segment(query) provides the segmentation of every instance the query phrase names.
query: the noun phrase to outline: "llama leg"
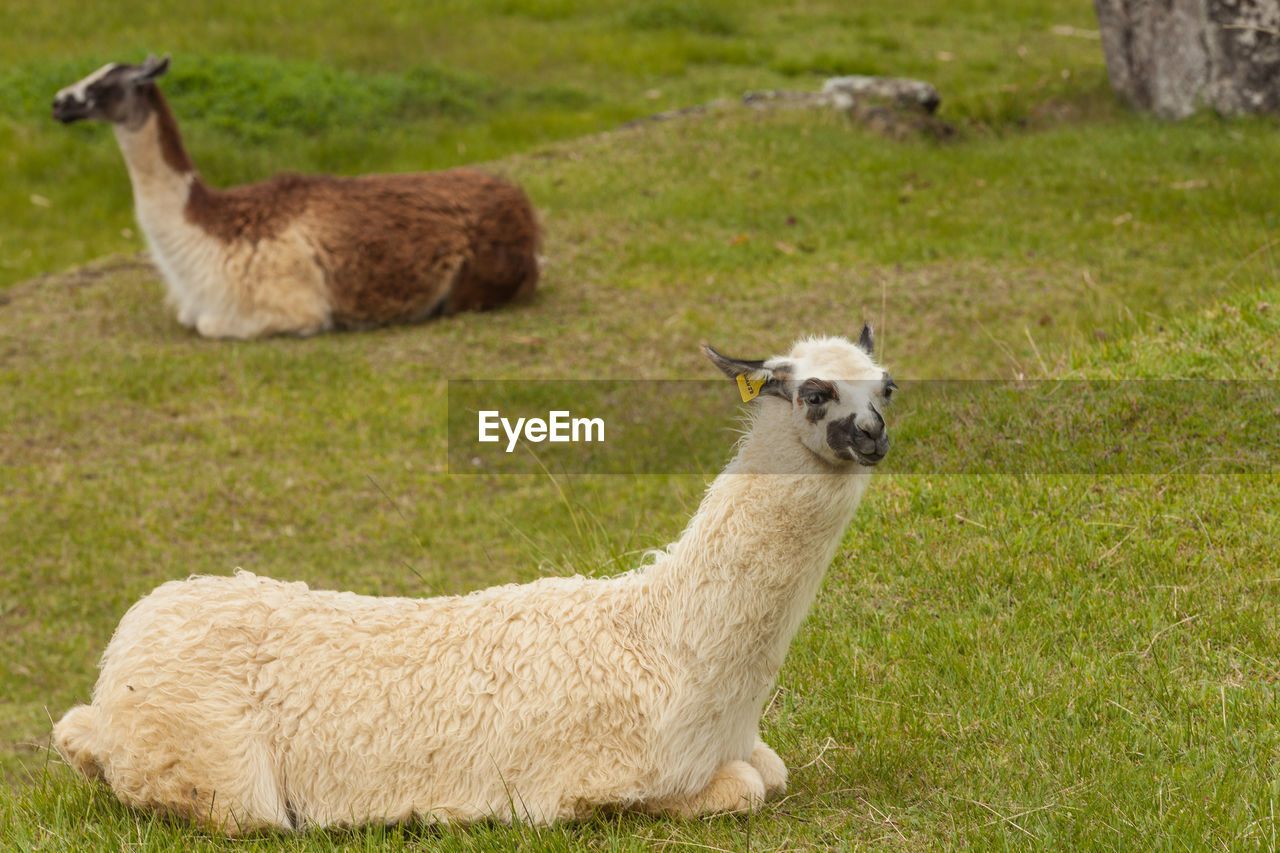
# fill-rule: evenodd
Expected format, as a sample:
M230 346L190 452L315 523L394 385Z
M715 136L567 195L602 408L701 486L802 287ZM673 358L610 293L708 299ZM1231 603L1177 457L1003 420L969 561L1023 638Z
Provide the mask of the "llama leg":
M275 334L293 334L301 336L308 336L331 329L332 325L330 318L326 315L296 317L264 312L252 319L229 319L211 314L202 314L196 323L196 330L202 337L214 339L234 339L247 340Z
M154 720L115 707L113 730L99 705L80 705L68 712L53 729L53 744L66 760L89 779L105 781L121 801L130 806L161 811L233 836L264 827L290 828L294 823L275 772L275 764L265 744L251 738L225 741L209 736L216 726L175 730L169 724L157 726ZM119 743L122 721L129 723L123 730L127 743Z
M719 767L706 787L693 794L662 798L645 805L648 811L686 816L731 812L745 812L757 810L765 800L765 784L758 770L749 763L739 760L730 760Z
M138 808L156 810L231 836L271 827L285 829L293 828L295 821L269 768L263 747L251 743L225 757L210 750L208 744L192 741L192 754L185 754L173 743L152 743L146 755L125 754L108 769L107 776L114 793L123 802Z
M188 305L179 305L172 303L176 309L178 322L184 327L188 329L195 329L198 316L195 308Z
M196 330L203 337L211 339L229 339L248 340L279 332L297 332L303 334L310 334L321 329L309 328L303 329L280 322L270 316L262 316L249 319L238 317L228 317L212 314L205 314L200 316L196 324Z
M773 798L785 792L788 774L787 768L775 751L758 738L748 762L759 772L764 783L766 798Z
M91 781L104 780L104 773L99 753L100 749L93 743L98 713L98 709L91 705L79 705L67 713L55 726L53 732L53 744L66 761Z

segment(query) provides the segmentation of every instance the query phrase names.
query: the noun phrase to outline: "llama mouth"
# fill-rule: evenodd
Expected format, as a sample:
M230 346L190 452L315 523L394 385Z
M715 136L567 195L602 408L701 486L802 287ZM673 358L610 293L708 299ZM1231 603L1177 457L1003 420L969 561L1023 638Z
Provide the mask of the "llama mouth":
M886 454L880 453L864 454L850 447L843 447L834 451L837 457L842 460L856 462L860 465L867 467L873 467L883 460Z
M54 104L53 108L52 117L56 120L64 124L68 124L87 118L87 111L75 104L66 102L59 102Z

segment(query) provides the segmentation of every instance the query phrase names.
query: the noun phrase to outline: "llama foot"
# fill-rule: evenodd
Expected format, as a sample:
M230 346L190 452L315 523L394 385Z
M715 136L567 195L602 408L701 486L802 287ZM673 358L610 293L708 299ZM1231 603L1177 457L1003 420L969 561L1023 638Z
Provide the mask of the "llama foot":
M201 337L213 339L241 336L234 334L229 324L212 314L203 314L196 320L195 327L197 332Z
M766 798L773 798L785 792L788 775L786 765L772 748L758 739L749 759L749 764L758 771L764 783Z
M214 339L229 339L248 340L276 334L291 334L304 337L327 331L333 327L331 319L326 316L322 316L304 320L272 318L260 318L253 321L230 320L210 314L200 316L195 325L196 330L202 337Z
M749 763L739 760L732 760L721 765L705 788L693 794L663 798L648 804L649 811L686 816L733 812L749 812L759 809L765 798L765 784L758 770Z

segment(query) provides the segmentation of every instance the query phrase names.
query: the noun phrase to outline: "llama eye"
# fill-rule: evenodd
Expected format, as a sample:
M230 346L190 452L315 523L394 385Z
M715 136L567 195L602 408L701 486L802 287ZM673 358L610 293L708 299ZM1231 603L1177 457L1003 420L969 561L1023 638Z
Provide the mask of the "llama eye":
M898 390L898 386L891 380L884 387L882 391L882 395L885 400L888 401L892 398L894 391Z
M812 406L817 406L822 404L827 401L827 397L822 391L807 391L802 398L805 403Z

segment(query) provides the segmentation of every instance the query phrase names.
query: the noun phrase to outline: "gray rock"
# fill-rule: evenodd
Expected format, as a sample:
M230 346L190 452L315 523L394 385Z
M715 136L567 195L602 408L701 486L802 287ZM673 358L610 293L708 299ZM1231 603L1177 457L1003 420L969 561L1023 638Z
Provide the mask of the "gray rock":
M1280 0L1094 0L1110 81L1116 92L1134 107L1167 118L1182 118L1205 106L1225 115L1280 112Z
M901 108L916 108L930 114L935 112L941 100L939 93L933 85L924 81L905 78L854 75L831 78L824 83L821 92L837 109L852 110L871 101L886 103Z

